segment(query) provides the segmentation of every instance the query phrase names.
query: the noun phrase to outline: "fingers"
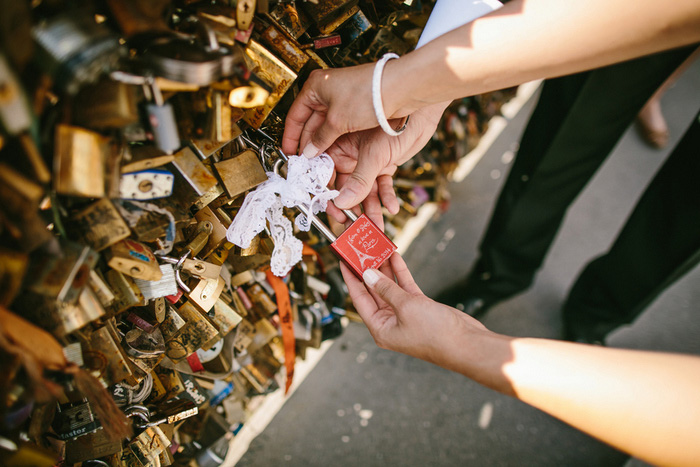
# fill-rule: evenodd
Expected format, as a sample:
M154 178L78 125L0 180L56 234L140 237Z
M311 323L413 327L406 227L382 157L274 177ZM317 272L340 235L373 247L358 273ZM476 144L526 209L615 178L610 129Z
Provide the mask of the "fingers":
M308 99L301 93L291 106L286 118L284 131L282 141L282 150L287 154L297 154L299 149L300 139L306 123L315 111Z
M348 131L340 125L336 124L334 114L327 113L321 124L314 129L309 129L308 133L311 133L311 138L309 142L305 144L301 154L308 158L312 158L323 152L333 144L337 138Z
M412 294L423 294L421 290L415 282L405 262L399 253L396 252L390 257L389 262L399 285L403 289Z
M386 165L386 159L383 157L377 157L376 150L371 153L364 154L358 157L358 162L356 167L341 189L339 196L333 201L337 206L342 209L350 208L359 204L369 195L376 180ZM381 148L376 149L381 150Z
M326 112L318 111L310 115L304 126L299 140L301 153L298 155L303 155L308 158L312 158L319 154L319 148L310 142L314 133L323 125L327 117Z
M398 312L402 309L405 304L410 303L412 295L388 277L379 271L374 269L366 269L363 274L364 283L384 301Z
M400 208L396 193L393 187L393 178L389 175L381 175L377 178L378 194L384 207L392 214L397 214Z
M341 273L347 285L349 294L355 308L369 328L373 327L375 316L379 311L379 305L364 285L344 263L340 262Z

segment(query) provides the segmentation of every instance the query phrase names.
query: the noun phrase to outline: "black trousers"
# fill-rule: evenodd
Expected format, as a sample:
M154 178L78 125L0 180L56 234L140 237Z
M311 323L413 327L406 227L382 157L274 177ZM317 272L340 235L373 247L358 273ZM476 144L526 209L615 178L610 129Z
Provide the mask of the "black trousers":
M480 256L470 276L470 286L475 293L486 298L506 298L529 287L555 237L569 206L599 168L649 97L695 48L691 47L671 51L545 82L537 105L524 132L517 156L494 209L490 223L480 245ZM629 222L608 253L588 266L576 282L565 307L565 323L583 332L595 328L606 332L633 319L653 297L657 294L685 267L688 259L698 249L700 237L697 187L681 185L675 178L684 175L694 178L699 172L677 166L683 174L677 174L670 168L674 159L689 157L691 143L679 145L662 170L669 173L662 178L658 175L636 207ZM657 223L653 220L658 206L664 206L664 215L674 217ZM685 209L692 201L696 202L694 215ZM700 155L700 145L696 145L696 165ZM657 243L657 239L666 236L664 243ZM663 189L656 185L673 185Z

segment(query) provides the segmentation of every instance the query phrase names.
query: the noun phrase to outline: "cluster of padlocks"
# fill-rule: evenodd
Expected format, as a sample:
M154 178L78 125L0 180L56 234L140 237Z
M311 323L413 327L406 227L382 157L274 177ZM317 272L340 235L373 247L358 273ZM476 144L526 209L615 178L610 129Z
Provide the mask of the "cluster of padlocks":
M1 386L0 456L25 465L219 465L233 433L246 422L249 401L291 382L294 359L343 331L339 320L351 306L329 242L311 232L298 233L305 243L303 259L283 281L272 277L268 270L273 244L264 232L245 250L227 242L226 232L248 192L263 182L282 135L285 112L311 70L375 61L387 52L406 53L414 47L432 6L424 1L284 0L206 0L2 1L0 5L0 354L5 377ZM445 199L444 176L483 129L489 113L481 99L453 105L436 137L415 161L400 170L399 192L408 215L423 201ZM100 417L113 402L129 426L128 435L119 435ZM77 369L107 388L108 400L96 389L87 392ZM281 294L291 298L281 307Z

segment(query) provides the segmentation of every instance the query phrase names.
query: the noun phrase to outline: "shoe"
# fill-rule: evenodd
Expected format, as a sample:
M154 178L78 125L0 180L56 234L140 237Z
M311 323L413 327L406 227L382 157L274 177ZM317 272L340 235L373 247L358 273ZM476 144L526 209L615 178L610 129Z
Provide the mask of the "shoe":
M567 328L565 330L563 340L572 342L585 344L602 346L606 346L605 341L605 336L599 336L593 337L593 334L577 333L572 330Z
M434 300L442 304L453 307L477 319L481 317L494 305L501 300L489 299L475 295L471 295L467 284L463 280L438 294Z
M652 99L643 107L637 116L637 126L642 137L645 142L652 147L659 149L663 148L668 144L669 134L669 130L661 109L660 103L658 99Z

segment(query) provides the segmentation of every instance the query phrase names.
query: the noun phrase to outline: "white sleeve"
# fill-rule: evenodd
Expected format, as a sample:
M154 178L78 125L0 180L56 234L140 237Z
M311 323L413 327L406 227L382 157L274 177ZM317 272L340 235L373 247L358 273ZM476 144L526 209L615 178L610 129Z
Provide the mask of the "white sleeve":
M419 48L434 39L450 31L470 22L495 10L503 6L498 0L437 0L416 47Z

